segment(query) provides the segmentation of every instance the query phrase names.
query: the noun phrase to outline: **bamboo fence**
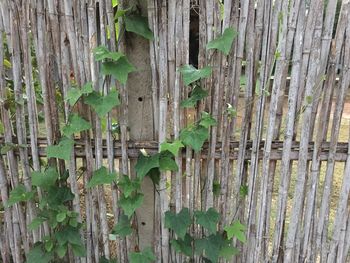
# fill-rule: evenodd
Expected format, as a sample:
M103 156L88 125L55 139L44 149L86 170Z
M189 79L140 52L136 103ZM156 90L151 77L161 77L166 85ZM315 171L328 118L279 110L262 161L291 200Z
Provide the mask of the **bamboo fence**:
M350 1L292 0L263 0L207 1L174 0L122 1L114 8L111 0L0 0L0 77L1 145L16 145L0 156L0 189L1 193L0 228L1 262L25 262L25 256L33 245L52 231L46 223L36 231L28 230L28 224L36 217L37 207L33 201L6 207L10 191L20 184L31 190L31 173L42 169L41 164L47 161L57 166L61 174L67 169L69 173L69 185L74 197L72 208L85 224L81 231L87 251L87 257L74 257L71 252L64 258L68 262L98 262L101 256L127 262L129 253L146 244L138 244L138 237L109 240L109 235L120 214L118 206L119 192L115 184L87 189L87 184L94 171L105 165L109 170L132 176L135 160L143 148L150 154L158 152L159 144L170 138L178 138L181 129L199 118L203 110L211 113L219 124L210 128L210 137L199 154L187 146L175 159L181 170L173 173L162 173L154 201L154 226L152 247L158 262L183 262L169 245L171 234L164 224L164 213L170 209L179 212L184 206L193 211L215 207L221 215L220 228L237 219L247 226L247 243L236 243L241 252L231 262L350 262L350 117L343 114L349 104L350 68ZM122 19L115 21L116 9L125 9L134 3L147 18L150 27L155 39L146 43L149 48L142 53L150 67L141 75L149 78L151 109L148 114L152 117L152 134L146 139L137 139L130 129L136 120L130 119L132 107L143 107L142 103L133 105L139 95L132 93L129 84L122 85L99 74L100 66L94 59L92 50L99 45L107 46L109 50L130 54L138 43L124 28ZM109 113L104 123L81 103L73 108L66 101L68 91L73 83L81 87L91 80L95 90L106 94L116 84L122 100L118 110ZM181 108L180 103L189 96L189 88L185 86L178 68L188 63L196 50L190 50L190 33L198 36L198 68L211 65L214 73L200 84L210 95L193 110ZM46 160L46 147L58 143L62 127L72 111L78 112L93 123L93 129L75 138L74 150L69 161ZM236 29L238 33L228 56L205 47L208 42L219 37L228 26ZM120 131L118 135L111 133L114 119L118 120ZM227 110L230 104L237 111L234 116ZM196 227L193 232L200 236L202 230ZM216 184L221 188L218 195L213 188ZM145 80L134 77L139 85ZM246 187L247 193L242 198L242 190Z

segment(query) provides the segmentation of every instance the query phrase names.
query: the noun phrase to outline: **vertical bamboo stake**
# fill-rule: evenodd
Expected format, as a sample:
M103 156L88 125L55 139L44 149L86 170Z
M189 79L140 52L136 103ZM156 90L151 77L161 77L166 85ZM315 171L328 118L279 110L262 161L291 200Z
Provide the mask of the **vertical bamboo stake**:
M159 143L163 143L166 139L167 125L166 126L167 118L167 101L168 85L169 81L168 76L168 67L167 63L168 59L167 44L167 1L162 0L160 8L160 17L159 40L159 73L160 78L159 95ZM169 208L169 203L167 189L166 185L167 179L167 174L163 172L160 176L159 189L160 214L161 236L161 250L162 254L161 258L163 262L168 262L169 258L169 253L168 249L169 243L169 232L165 225L164 219L165 213Z
M4 262L10 262L10 255L12 254L14 259L18 260L21 256L17 253L20 252L15 250L14 243L15 238L14 236L12 223L11 212L11 208L4 206L4 220L5 220L3 229L4 235L1 248L2 252L2 258ZM0 188L1 200L3 204L6 204L8 199L8 175L6 171L4 162L2 156L0 156ZM0 97L4 98L4 92L5 87L4 80L4 67L3 63L4 59L4 49L3 42L4 44L3 33L4 33L3 26L3 22L0 18ZM3 115L6 110L2 103L0 106L1 120L4 120Z
M263 164L262 168L261 197L258 204L258 213L260 218L257 229L257 247L255 251L255 260L258 261L266 258L265 252L262 248L266 247L266 239L263 241L263 236L266 225L268 214L266 214L267 210L268 196L268 187L270 172L269 170L270 166L270 158L272 143L273 138L274 140L274 134L276 118L277 106L280 95L282 83L284 81L282 72L284 71L287 64L286 50L288 11L288 1L280 1L279 3L275 2L276 6L277 4L282 5L281 13L283 18L281 22L278 26L279 34L279 41L277 49L280 55L276 60L275 76L272 89L267 129L264 149Z
M93 55L92 50L97 47L97 29L95 15L96 17L96 12L95 8L96 4L94 0L90 0L88 8L88 21L89 37L90 59L89 57L90 65L91 78L94 90L98 92L101 92L98 81L98 76L97 65ZM106 204L104 190L103 186L99 186L97 190L97 194L99 211L99 215L102 233L102 239L105 258L109 259L110 255L109 248L108 230L108 226L106 216ZM102 141L102 134L101 121L99 117L95 114L95 153L96 169L100 169L103 164ZM100 15L101 36L105 34L105 30L103 21L103 17ZM103 1L100 1L100 11L104 10Z
M334 158L338 141L341 122L342 115L347 92L350 84L349 68L350 58L349 50L345 50L344 58L343 71L342 71L340 84L337 96L337 100L335 104L335 109L333 117L333 121L331 133L330 146L329 152L323 192L321 204L319 212L319 219L317 223L317 231L316 246L317 250L321 249L325 249L327 245L327 238L324 238L324 235L327 236L327 227L329 220L329 202L331 194L334 171L335 162ZM349 29L349 19L347 19L347 32ZM322 253L322 260L327 256ZM349 42L347 38L345 38L345 42ZM345 44L345 47L349 46Z
M299 231L299 223L301 219L304 200L305 174L307 167L307 158L309 139L310 131L311 105L307 103L303 117L303 121L301 135L300 149L298 163L298 169L297 182L295 188L294 199L289 228L288 231L286 243L286 253L284 257L285 262L294 262L294 253L297 248L295 244ZM318 77L317 74L320 51L321 28L319 26L315 26L313 37L312 49L310 57L310 61L311 65L309 69L308 75L305 88L305 99L312 95L313 91L317 85L317 81ZM322 4L315 2L310 12L310 16L317 16L314 23L320 26L319 14L322 14Z
M276 262L281 255L279 254L282 244L282 232L284 228L288 189L289 187L291 163L290 159L291 153L291 148L293 137L295 113L298 93L299 75L301 66L302 50L304 23L305 2L304 4L302 0L297 8L300 8L295 39L295 44L292 59L293 64L288 98L288 107L286 125L283 147L281 166L281 180L279 188L279 193L277 209L278 213L276 217L275 230L274 236L272 262Z
M16 132L18 140L18 145L26 145L26 136L23 104L23 100L21 80L21 69L20 46L20 41L18 29L20 24L19 17L19 12L18 7L15 2L11 2L11 11L10 15L12 20L11 26L12 64L13 73L14 89L16 105ZM28 152L27 148L20 147L19 150L20 156L21 166L23 170L23 182L27 190L27 191L31 191L30 171L28 157ZM32 201L27 202L27 216L26 220L30 222L36 217L34 207L35 207ZM37 241L39 237L37 231L32 231L32 237L28 231L25 235L29 242L29 245L33 240ZM29 248L25 248L26 254Z

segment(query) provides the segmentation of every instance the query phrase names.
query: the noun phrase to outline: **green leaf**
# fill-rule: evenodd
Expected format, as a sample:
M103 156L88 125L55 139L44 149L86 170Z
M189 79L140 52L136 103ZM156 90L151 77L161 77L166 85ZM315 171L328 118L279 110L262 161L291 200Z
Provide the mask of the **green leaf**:
M84 85L81 89L73 87L72 88L68 90L67 97L66 99L71 106L75 105L76 103L82 95L87 95L91 93L93 91L92 82L89 82L85 84Z
M102 96L97 92L95 91L87 96L85 99L85 103L91 106L95 111L97 115L101 118L103 117L109 112L116 106L120 105L119 94L117 90L112 90L106 96Z
M16 144L10 143L6 143L0 147L0 153L3 155L7 153L12 150L16 149Z
M10 192L9 198L7 202L7 206L11 206L16 203L24 201L27 201L33 198L34 196L34 192L27 192L27 191L24 185L20 184Z
M239 250L235 247L232 246L232 245L229 245L222 247L219 254L220 257L224 257L228 261L232 259L232 257L238 254L239 254Z
M160 166L159 161L159 154L156 154L152 156L145 156L141 154L140 154L136 163L135 168L137 175L140 179L142 179L149 173L152 168L155 168Z
M74 256L79 257L85 257L86 255L86 251L84 245L80 244L80 245L71 244L71 246Z
M38 228L42 223L46 221L46 219L45 218L37 217L38 218L34 218L30 224L28 226L29 230L34 230Z
M127 215L122 215L119 219L118 223L115 225L112 231L112 234L115 234L123 238L131 234L132 234L133 231L130 225L130 221Z
M160 153L159 158L159 167L160 171L178 171L179 169L174 159L173 159L174 157L172 153L168 151L164 151Z
M141 186L141 182L139 178L133 179L135 180L130 180L130 178L126 175L122 175L118 181L117 184L122 190L123 193L125 197L129 197L134 191L139 190Z
M245 235L246 227L237 220L235 220L230 226L226 226L224 229L227 233L227 238L230 239L234 237L235 237L240 241L244 243L246 242L246 237Z
M209 208L206 212L199 211L195 211L194 215L195 215L197 222L197 223L205 228L211 233L216 233L217 231L217 224L220 218L220 216L218 212L213 208Z
M12 65L10 61L5 58L4 58L3 62L4 66L8 68L9 69L13 68L12 67Z
M58 243L61 246L68 244L68 243L72 245L78 245L78 246L83 244L81 240L80 234L78 229L70 226L66 226L65 228L55 233L55 236Z
M130 263L147 263L154 262L156 259L151 248L146 248L141 252L134 252L130 254L130 259L129 257Z
M221 51L226 55L228 55L231 49L232 44L234 39L235 39L238 34L238 32L232 28L226 28L221 36L216 39L209 42L206 47L208 49L216 49Z
M57 254L59 257L59 258L63 258L65 255L67 251L67 246L65 245L59 245L55 248L57 249L55 250Z
M213 184L213 195L217 197L220 196L221 190L221 185L218 181L214 181Z
M67 161L69 161L71 157L72 149L73 151L74 142L72 139L65 137L63 137L60 141L58 145L51 145L47 147L47 157L50 158L54 158L63 159Z
M199 86L195 86L195 87L191 92L190 97L187 99L182 101L180 105L181 107L188 108L195 107L198 101L208 96L208 92L205 90L204 90Z
M199 152L201 149L205 141L208 139L209 135L208 129L203 126L199 125L191 125L181 130L180 134L180 138L185 145L187 146L191 146L194 150L195 152Z
M160 146L160 150L161 152L165 151L169 151L170 152L175 156L179 155L178 154L179 149L184 147L184 146L180 140L176 140L172 143L163 142Z
M176 252L180 252L187 256L191 257L192 255L192 238L187 232L184 239L172 239L170 242L171 246L172 245Z
M133 196L126 197L123 195L121 195L121 196L118 203L124 211L125 215L126 215L129 217L134 213L136 209L140 207L143 202L144 196L143 194L139 193L138 193Z
M31 176L32 178L32 185L35 186L41 187L45 189L55 184L59 176L57 171L55 168L51 167L50 167L44 172L38 172L34 171Z
M209 128L211 126L215 126L217 125L217 121L208 113L206 112L202 112L201 118L199 123L200 125L206 127L204 128Z
M228 242L224 240L220 233L218 233L214 235L211 235L202 239L195 240L195 250L197 254L201 255L204 250L205 257L207 257L212 263L216 263L217 262L221 252L223 248L227 246Z
M247 196L248 194L248 185L241 185L239 191L240 197L243 198Z
M171 211L166 211L165 214L165 227L166 227L173 230L179 238L184 239L187 231L187 229L191 224L192 222L188 208L184 208L177 214L176 214Z
M57 223L58 222L63 222L66 218L67 215L66 212L60 212L62 213L58 213L56 216Z
M121 83L124 84L126 83L128 76L128 74L135 71L135 67L131 64L125 56L124 56L119 59L119 60L115 62L109 61L102 63L101 72L104 75L111 75Z
M125 16L125 21L126 31L135 33L147 39L152 41L154 38L153 33L150 29L148 25L148 21L147 17L145 17L138 15L131 15L129 16Z
M87 186L89 188L97 186L97 185L110 184L115 180L116 180L116 173L109 173L106 167L102 167L95 171L94 170L92 177L89 182Z
M26 256L27 260L26 263L50 263L53 258L53 254L51 253L49 253L43 250L41 244L39 246L38 244L31 248L29 252Z
M69 119L68 124L65 125L62 130L64 135L68 137L69 137L75 133L81 132L82 131L87 130L91 128L91 124L77 114L74 114L69 117Z
M116 7L118 4L118 0L112 0L112 7Z
M125 55L119 52L112 52L107 49L107 47L103 46L98 46L100 47L96 47L93 51L95 58L96 61L100 61L104 59L110 59L114 61L116 61L120 59L120 58L124 56Z
M59 186L61 187L55 186L53 186L48 189L48 195L46 199L49 206L58 206L67 201L70 201L74 199L74 196L69 188L65 186Z
M52 240L50 239L46 241L45 244L45 249L47 252L51 252L53 248L54 245Z
M208 77L210 76L212 72L212 68L209 66L207 66L201 69L196 69L194 66L190 65L184 65L179 69L182 74L184 83L188 86L190 84L196 81L197 80Z

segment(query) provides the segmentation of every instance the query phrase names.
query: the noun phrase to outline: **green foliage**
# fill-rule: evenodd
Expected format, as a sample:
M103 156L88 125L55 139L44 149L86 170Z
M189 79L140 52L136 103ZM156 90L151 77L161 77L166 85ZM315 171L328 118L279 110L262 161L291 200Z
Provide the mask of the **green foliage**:
M246 227L243 225L237 220L230 225L231 226L227 226L223 229L227 232L227 238L230 239L234 237L235 237L240 241L244 243L246 242L246 237L244 231L246 231Z
M101 61L105 59L109 59L114 61L118 61L120 58L124 56L125 55L119 52L112 52L107 49L107 47L103 46L97 46L93 51L95 58L96 61Z
M170 243L175 250L177 252L182 253L187 256L190 257L192 256L192 246L193 238L187 233L186 232L184 239L179 238L176 240L177 239L172 239L170 242Z
M133 192L135 192L140 189L141 185L141 180L138 178L132 180L126 175L122 175L119 179L117 184L120 189L121 189L123 193L126 198L130 196Z
M210 76L212 72L212 68L209 66L207 66L201 69L196 69L194 66L190 65L184 65L179 69L182 74L185 85L188 85L200 79L205 78Z
M7 202L7 206L11 206L16 203L31 200L34 196L34 192L30 191L28 192L25 187L24 185L20 184L10 192L9 198Z
M109 173L107 169L107 168L102 166L102 167L97 170L93 172L93 175L88 184L87 187L89 187L89 188L97 186L97 185L110 184L117 179L117 177L116 173Z
M178 171L178 167L173 157L174 157L172 153L168 151L162 151L159 155L159 170L162 171Z
M75 133L81 132L82 131L87 130L91 128L91 124L77 114L73 114L69 116L68 124L65 124L67 125L63 127L62 131L65 136L69 137Z
M135 33L149 40L153 40L154 38L152 31L150 30L148 25L148 21L147 17L145 17L138 15L132 14L134 15L126 15L125 17L125 21L126 31Z
M216 120L208 113L206 112L202 112L201 118L199 122L199 125L204 126L202 127L208 128L212 126L216 126L217 124Z
M91 94L89 93L93 92L92 82L87 82L81 89L74 87L70 88L68 91L66 99L71 106L75 105L78 100L79 100L81 96Z
M101 118L103 117L109 112L116 106L120 105L119 94L117 90L111 90L108 95L103 96L99 94L99 93L95 91L88 95L85 99L85 103L91 106L95 111L97 115Z
M208 138L209 136L208 129L203 126L199 125L191 125L181 130L180 137L180 138L185 145L187 146L191 146L194 150L195 152L199 152L201 149L204 143Z
M103 63L101 69L101 73L104 75L111 75L120 82L120 83L125 84L127 80L128 74L136 70L135 68L128 60L125 56L123 56L117 61L107 61Z
M140 193L139 193L134 194L134 195L126 197L126 196L122 194L120 198L118 203L123 210L125 214L126 215L130 218L137 208L140 207L143 202L144 196L144 195Z
M32 185L35 186L46 188L55 185L56 182L59 176L56 169L51 167L50 167L44 172L32 172Z
M47 157L50 158L56 158L65 160L69 161L70 159L74 144L74 141L71 139L66 137L62 137L58 145L51 145L47 147Z
M26 263L49 263L54 257L53 253L47 252L44 247L43 249L42 243L37 243L30 251L27 255L27 259Z
M138 158L137 162L135 166L135 170L139 178L142 179L151 171L151 169L159 167L159 154L157 154L153 156L145 156L141 154Z
M221 36L216 39L209 42L206 47L208 49L216 49L221 51L226 55L228 55L231 49L232 44L234 39L235 39L238 34L238 33L235 29L231 28L226 28Z
M141 252L134 252L130 254L130 258L129 259L130 263L147 263L154 262L156 259L151 248L146 248Z
M212 234L216 232L216 226L220 218L220 216L216 211L214 208L210 208L206 211L208 212L196 211L194 214L196 218L198 224L202 226L208 230Z
M184 239L187 231L187 229L191 224L192 222L188 208L184 208L177 214L176 214L168 210L165 214L165 227L172 229L180 239Z
M208 92L204 90L199 86L195 86L190 95L188 99L182 101L180 105L182 106L180 107L188 108L195 107L198 101L199 101L208 96Z
M160 151L162 152L167 151L171 152L174 156L177 156L178 154L179 149L184 147L184 146L180 140L176 140L171 143L163 142L160 146Z
M131 234L133 231L130 225L130 222L128 216L124 215L121 215L118 222L114 227L112 231L112 235L117 235L122 238L123 238Z

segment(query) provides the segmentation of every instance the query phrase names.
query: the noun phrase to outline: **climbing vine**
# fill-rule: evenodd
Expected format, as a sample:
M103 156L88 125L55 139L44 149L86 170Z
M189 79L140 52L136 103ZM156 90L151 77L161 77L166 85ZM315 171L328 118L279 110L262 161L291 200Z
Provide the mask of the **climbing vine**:
M33 247L27 255L27 263L43 263L64 258L69 247L75 256L82 257L86 255L85 248L80 235L80 230L83 226L78 214L70 209L70 203L74 197L68 186L68 172L58 172L56 167L48 166L41 172L32 172L31 177L32 191L26 191L25 185L20 185L11 191L7 205L10 206L20 202L35 201L39 211L38 216L27 226L32 230L39 228L42 224L46 224L53 230ZM112 241L118 238L124 238L134 232L132 222L136 209L142 205L144 196L141 190L142 181L147 175L151 178L154 184L158 185L160 178L160 173L165 171L176 172L179 168L175 160L180 150L186 146L191 147L196 153L201 150L205 141L209 138L210 127L217 125L217 121L207 112L202 112L199 120L182 129L178 139L162 142L158 153L151 155L144 151L139 156L135 165L136 177L131 179L128 175L111 172L103 166L94 171L86 187L91 188L101 185L115 183L120 193L118 204L122 212L109 237ZM178 214L168 210L165 214L165 226L174 233L174 237L170 243L174 250L191 259L196 255L203 258L207 262L217 262L220 257L228 259L239 252L233 245L233 238L245 243L245 227L238 220L227 226L220 231L218 227L220 215L214 208L210 208L206 211L194 211L192 215L188 208L183 208ZM81 88L74 84L68 91L66 99L70 106L75 106L79 101L89 107L102 120L111 110L120 104L119 93L117 89L113 88L105 95L94 90L92 82L87 82ZM74 134L91 130L92 124L77 113L70 113L68 120L62 129L62 136L57 144L47 146L47 157L69 161L74 147ZM101 63L100 73L104 76L112 77L122 84L127 82L128 74L136 70L135 66L130 63L125 54L118 52L110 52L106 46L99 46L93 50L95 60ZM184 84L191 88L189 98L181 102L181 106L185 108L196 107L199 102L208 96L208 91L202 88L200 84L202 79L209 77L212 73L212 68L208 66L198 69L190 65L184 65L178 69L181 73ZM134 12L132 8L117 11L116 18L124 17L126 31L135 33L151 41L155 38L148 26L147 19ZM227 28L220 37L208 43L207 49L213 49L228 55L237 32L231 28ZM152 262L156 260L151 248L147 248L142 251L136 251L129 254L130 263L147 262ZM197 226L204 228L203 236L199 237L194 236L190 230ZM235 115L235 110L229 105L228 110L231 117ZM35 187L40 187L42 195L40 199ZM2 153L7 149L2 148ZM108 262L107 259L100 262Z

